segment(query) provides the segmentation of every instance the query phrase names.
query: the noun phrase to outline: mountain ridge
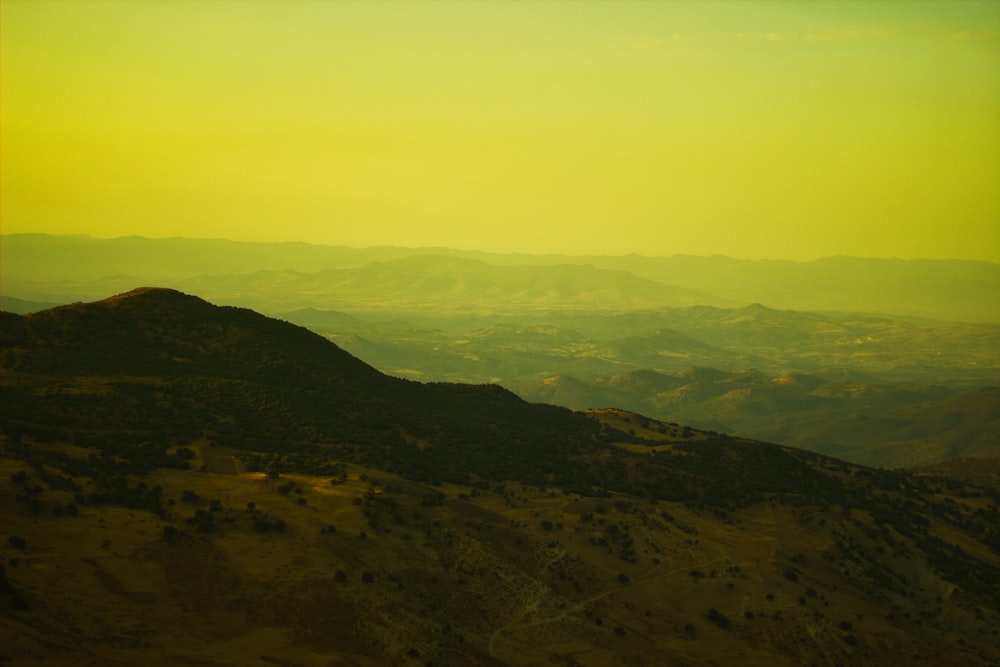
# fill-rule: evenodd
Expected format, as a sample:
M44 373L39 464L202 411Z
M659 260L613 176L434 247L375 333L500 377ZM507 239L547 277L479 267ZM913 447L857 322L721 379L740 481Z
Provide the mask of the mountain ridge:
M312 273L331 268L359 268L376 261L440 254L480 261L499 266L515 264L541 266L554 264L591 265L598 269L627 271L637 277L709 295L728 304L762 302L774 307L799 310L870 312L956 321L1000 323L1000 264L976 260L903 260L870 258L834 257L804 262L684 256L648 257L636 254L621 257L503 254L435 248L419 249L384 247L362 249L294 243L252 243L221 240L65 237L37 234L17 234L0 236L0 282L6 295L36 301L66 301L98 297L128 284L103 280L112 275L132 276L131 282L164 284L209 275L242 275L265 269ZM270 310L261 302L241 303L259 310ZM308 302L298 307L323 307L331 304ZM179 288L193 289L195 285L176 284ZM212 294L215 300L233 295Z

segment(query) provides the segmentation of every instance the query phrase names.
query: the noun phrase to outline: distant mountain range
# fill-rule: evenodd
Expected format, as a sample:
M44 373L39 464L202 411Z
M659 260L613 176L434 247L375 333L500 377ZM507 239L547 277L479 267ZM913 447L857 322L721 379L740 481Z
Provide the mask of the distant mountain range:
M475 312L497 313L504 309L581 307L622 312L629 309L700 304L734 307L759 302L774 308L815 311L830 310L926 317L945 320L1000 323L1000 264L960 260L903 260L836 257L808 262L738 260L725 257L562 256L504 255L441 248L415 249L384 247L363 249L295 243L267 244L214 240L141 238L96 239L88 237L18 234L0 236L0 287L4 295L38 301L63 302L92 299L139 284L156 284L191 290L223 303L273 312L303 308L373 311L375 306L422 311L408 296L418 294L418 304L435 303L439 311L463 312L472 303Z
M99 301L22 314L0 313L0 556L0 653L15 664L359 664L551 665L580 664L883 664L988 665L1000 652L1000 496L993 490L925 468L917 472L879 470L781 445L757 442L612 409L581 412L525 401L499 386L414 382L385 375L312 331L241 308L221 307L169 289L141 288ZM735 379L725 372L697 368L673 378L649 371L622 380L654 390L664 383L696 382L703 388ZM823 382L804 375L747 382L822 390Z

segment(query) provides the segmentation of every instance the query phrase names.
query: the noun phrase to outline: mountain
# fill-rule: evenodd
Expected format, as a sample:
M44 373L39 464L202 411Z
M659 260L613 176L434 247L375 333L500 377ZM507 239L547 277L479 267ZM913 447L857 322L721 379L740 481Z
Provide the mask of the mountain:
M586 259L601 267L626 269L639 276L713 293L723 298L746 303L762 302L773 308L794 310L863 312L959 321L1000 323L1000 264L984 261L870 258L837 256L802 262L775 260L742 260L721 256L704 257L678 256L663 258L632 255L620 258Z
M154 282L202 294L221 302L272 312L308 308L339 309L353 312L494 313L500 308L521 312L541 308L569 309L582 308L620 312L628 309L702 303L726 306L729 302L699 291L648 280L617 269L601 269L577 262L562 262L548 266L493 264L473 257L483 253L465 253L445 249L351 248L302 244L255 244L218 240L121 238L102 240L76 236L65 237L28 234L3 236L0 245L0 283L8 296L64 302L83 300L138 282Z
M3 313L0 323L0 521L5 539L0 545L0 654L14 664L369 665L838 664L988 665L1000 652L1000 499L994 491L936 474L872 469L792 448L706 432L618 410L580 412L525 401L494 385L420 384L384 375L315 333L244 309L218 306L171 290L144 288L108 299L22 315ZM690 376L713 378L718 371L691 371Z
M82 437L98 438L106 429L128 432L130 437L158 441L207 437L221 444L315 458L348 456L394 470L426 467L429 459L438 457L446 469L433 469L440 475L464 459L466 468L452 474L460 480L508 465L491 453L490 434L502 431L512 447L539 463L561 455L565 449L598 436L599 428L561 408L529 404L497 386L419 385L382 374L312 332L244 309L217 306L172 290L141 288L97 303L72 305L23 316L3 313L4 367L15 377L55 377L60 402L39 401L32 383L5 386L6 428L29 428L56 438L79 428ZM100 392L89 391L92 376L113 377ZM414 444L434 436L435 447L425 452Z
M358 314L380 313L478 316L500 313L530 313L548 310L585 310L597 312L617 312L668 305L721 304L726 302L710 295L637 277L628 272L567 264L548 266L498 266L475 260L435 255L419 255L347 269L329 269L309 274L292 271L260 271L248 274L211 275L174 281L176 285L229 302L272 311L294 305L315 305Z
M92 299L130 284L170 285L208 295L214 281L186 282L205 276L233 276L234 287L243 285L255 273L259 288L270 294L260 301L241 291L211 291L213 299L269 312L311 307L323 309L340 308L320 298L293 304L276 304L274 294L288 274L317 274L323 271L359 269L374 263L389 264L408 258L434 256L473 261L495 267L520 267L523 272L570 265L615 273L628 272L644 299L649 297L649 283L674 286L682 300L666 302L672 305L691 305L683 298L700 293L699 303L721 306L736 306L757 303L784 310L861 312L965 322L1000 323L1000 264L965 260L907 260L846 257L831 257L808 262L743 260L718 256L708 257L582 256L499 254L441 248L352 248L294 243L246 243L222 240L152 239L133 236L113 239L35 234L0 235L0 284L5 295L38 301L65 302Z

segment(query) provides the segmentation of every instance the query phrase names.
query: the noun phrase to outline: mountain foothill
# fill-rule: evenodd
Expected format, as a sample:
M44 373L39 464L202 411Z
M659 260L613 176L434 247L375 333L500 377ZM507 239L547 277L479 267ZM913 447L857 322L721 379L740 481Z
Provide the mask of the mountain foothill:
M218 305L175 289L138 287L105 299L0 315L0 637L0 656L11 664L288 665L805 665L991 665L1000 654L1000 492L987 457L971 467L960 456L920 468L879 467L617 407L569 407L531 401L496 383L430 379L418 359L392 373L338 345L318 321L331 309L303 304L310 329L236 304ZM759 415L801 402L804 415L827 399L848 410L853 398L913 392L896 421L936 420L932 406L952 405L954 430L994 414L995 391L977 385L990 374L990 324L957 324L914 318L787 312L761 306L685 305L613 312L554 307L565 300L587 300L568 283L538 278L515 284L533 313L550 313L528 324L482 309L433 313L387 309L383 320L360 308L329 316L336 327L365 323L354 340L396 354L417 348L435 315L442 358L484 359L503 348L553 391L611 391L616 387L675 407L774 386L741 409ZM955 381L935 387L912 382L914 366L885 348L868 367L821 360L868 328L962 344L929 362ZM761 371L684 363L695 356L760 360ZM764 328L738 351L729 338L741 326ZM574 385L550 365L561 355L582 377ZM964 358L983 356L966 385L956 380ZM854 374L897 373L891 383L864 382ZM794 332L808 323L813 352Z

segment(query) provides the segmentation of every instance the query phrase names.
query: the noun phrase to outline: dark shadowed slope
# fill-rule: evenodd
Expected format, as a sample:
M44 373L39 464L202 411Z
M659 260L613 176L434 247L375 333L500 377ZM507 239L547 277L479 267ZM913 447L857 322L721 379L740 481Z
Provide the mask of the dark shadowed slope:
M597 425L562 408L527 403L500 387L444 384L419 384L384 375L311 331L243 309L217 306L172 290L141 288L100 302L70 305L25 316L2 314L7 425L51 430L54 435L78 429L98 435L107 430L131 431L138 437L181 439L203 436L244 449L313 454L322 451L396 469L425 467L424 461L440 458L433 468L441 475L465 460L459 477L504 469L504 460L516 451L537 462L594 441L601 431ZM42 378L58 387L44 390L58 395L58 400L43 401L35 388ZM491 443L503 439L512 450L500 456ZM435 445L425 452L421 449L428 441Z

